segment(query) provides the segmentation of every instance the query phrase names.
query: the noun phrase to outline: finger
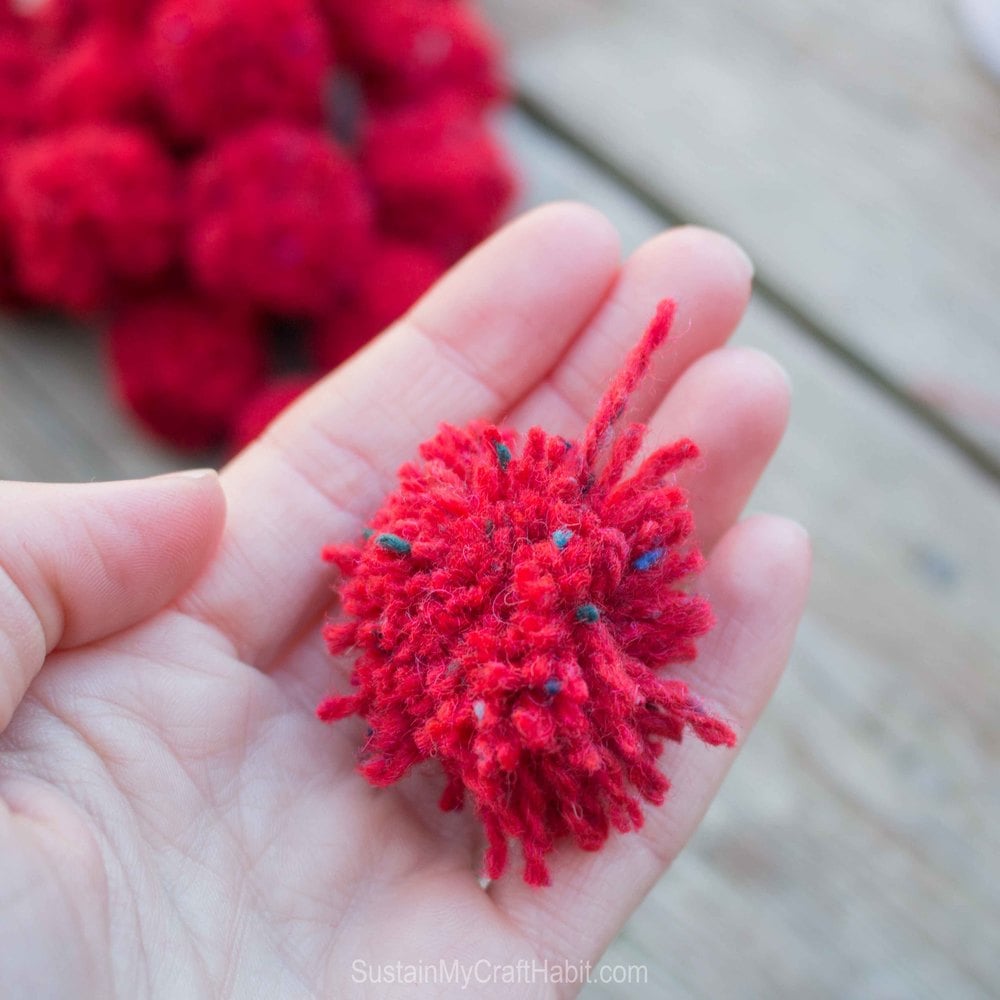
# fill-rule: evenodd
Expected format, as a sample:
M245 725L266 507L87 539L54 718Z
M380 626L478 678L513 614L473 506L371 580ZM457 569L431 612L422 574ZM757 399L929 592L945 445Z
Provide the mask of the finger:
M225 500L216 474L206 471L137 481L78 485L3 483L0 488L4 517L0 535L0 728L5 728L28 687L51 650L77 646L103 638L139 622L166 605L192 583L215 549L225 517Z
M602 850L594 855L567 845L551 859L552 887L540 890L524 885L516 871L489 887L495 902L541 950L552 963L600 956L627 918L689 839L715 794L735 755L730 751L706 747L690 737L664 754L663 768L674 784L663 807L646 810L646 825L636 834L613 835ZM736 727L742 745L774 689L786 661L806 599L810 559L807 535L798 524L775 517L756 517L731 529L720 543L700 588L711 598L720 624L704 641L690 681L697 695L719 707L715 710Z
M394 484L396 470L443 421L462 424L473 418L500 418L550 367L598 306L618 271L618 237L605 217L585 206L561 204L537 210L507 228L461 263L400 322L304 397L226 469L222 478L230 500L229 525L218 561L191 600L196 613L221 625L248 662L266 663L289 637L328 604L329 573L318 557L323 544L354 537Z
M709 230L689 226L672 229L649 240L624 263L618 282L587 329L572 345L534 392L510 416L515 426L541 425L551 433L575 438L589 421L599 398L662 300L669 297L677 302L677 312L666 345L655 354L650 373L630 400L628 418L642 421L651 413L681 372L700 356L723 343L734 332L750 298L753 268L745 252L729 238Z
M698 544L708 553L738 517L782 437L788 421L790 388L788 378L781 366L766 354L752 349L726 347L705 355L684 372L649 422L648 450L664 443L686 437L697 443L700 457L680 470L676 479L687 491L695 520Z

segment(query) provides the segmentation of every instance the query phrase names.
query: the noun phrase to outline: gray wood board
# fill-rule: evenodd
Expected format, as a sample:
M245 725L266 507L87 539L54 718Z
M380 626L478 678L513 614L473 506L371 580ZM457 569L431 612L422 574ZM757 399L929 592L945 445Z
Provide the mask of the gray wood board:
M684 219L721 227L741 240L755 258L761 282L841 345L992 454L1000 455L1000 93L966 52L948 0L899 0L878 4L846 0L683 3L679 0L488 0L486 7L511 44L514 76L523 93Z
M207 464L206 455L184 455L156 443L122 412L102 359L100 340L93 330L61 321L7 314L0 321L0 478L42 481L85 481L151 475L186 466Z

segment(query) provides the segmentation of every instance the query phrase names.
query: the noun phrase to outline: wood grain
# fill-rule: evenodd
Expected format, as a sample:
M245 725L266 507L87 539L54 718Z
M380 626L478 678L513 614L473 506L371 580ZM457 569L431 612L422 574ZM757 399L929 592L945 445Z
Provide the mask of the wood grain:
M0 319L0 478L45 481L85 481L151 475L186 466L205 465L210 458L204 455L182 455L157 444L123 415L109 383L101 356L100 341L93 331L68 323L34 317L8 315Z
M963 46L948 0L841 0L684 3L680 0L558 0L491 0L485 5L512 43L515 77L521 90L684 219L722 227L742 241L756 260L760 281L863 361L997 456L1000 447L1000 90L979 71Z

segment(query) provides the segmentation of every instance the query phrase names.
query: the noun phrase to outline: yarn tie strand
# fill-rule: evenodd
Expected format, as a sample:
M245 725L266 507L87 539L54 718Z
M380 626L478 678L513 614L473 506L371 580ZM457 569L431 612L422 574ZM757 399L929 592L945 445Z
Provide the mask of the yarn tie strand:
M369 725L358 768L374 786L391 785L419 762L435 757L447 779L439 806L458 810L468 798L487 834L485 874L497 879L507 866L509 840L520 842L526 882L544 886L551 880L545 857L564 839L590 851L603 846L613 828L624 833L643 825L642 801L662 805L670 784L656 764L666 741L679 742L688 729L709 745L733 745L736 736L723 720L713 716L681 681L660 675L662 667L695 658L695 642L714 623L708 602L682 585L704 562L691 537L695 525L683 491L665 480L698 450L686 439L653 452L629 479L622 479L643 444L646 426L632 423L612 442L612 430L669 332L677 308L665 301L605 394L578 444L535 428L523 435L478 421L463 429L446 425L419 449L422 462L402 466L397 491L387 499L358 544L330 546L324 556L340 569L344 620L328 622L324 633L331 653L355 655L349 695L333 694L317 707L324 722L359 714Z
M622 415L629 399L647 372L654 353L665 341L671 329L676 313L676 303L669 299L660 303L652 320L638 343L632 348L623 366L600 401L584 436L584 450L586 463L592 470L613 425Z

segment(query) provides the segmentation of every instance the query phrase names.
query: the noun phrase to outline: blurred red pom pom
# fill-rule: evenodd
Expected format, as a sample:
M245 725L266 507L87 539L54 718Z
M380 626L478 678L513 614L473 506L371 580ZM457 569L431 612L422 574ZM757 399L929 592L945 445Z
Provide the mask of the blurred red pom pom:
M10 230L9 209L5 192L0 186L0 306L16 306L22 304L22 297L15 270ZM0 145L0 163L5 161L6 153L1 142Z
M500 220L514 189L512 174L482 117L488 104L503 93L497 41L464 0L23 0L0 0L0 220L0 301L86 314L132 302L173 300L182 287L189 316L195 294L254 318L243 326L289 329L306 320L312 360L331 368L400 316L447 265L490 232ZM183 444L219 437L224 423L210 411L202 436L184 418L157 403L145 406L168 415L143 419Z
M231 138L212 150L195 168L191 183L190 208L190 263L201 286L210 294L291 316L319 315L328 310L338 294L355 281L367 263L373 239L371 206L356 166L329 136L324 133L280 124L266 124Z
M482 119L461 98L451 95L375 116L368 123L361 152L362 163L376 195L380 228L392 235L436 249L449 261L455 260L495 229L515 193L516 181L501 147Z
M38 299L79 313L108 305L120 288L150 283L162 275L171 263L177 250L178 210L178 183L173 166L156 144L141 131L116 127L84 126L28 140L11 151L7 168L7 184L16 267L24 289Z
M15 30L13 31L22 32L27 30L29 22L24 18L20 11L11 0L0 0L0 31Z
M269 424L294 401L316 382L316 375L289 375L272 380L247 400L237 415L230 432L230 445L233 452L241 450L262 434Z
M243 128L265 118L316 126L323 121L325 89L331 70L331 57L324 26L307 0L242 0L238 4L224 0L165 0L156 10L151 23L151 59L156 81L169 120L180 137L203 140Z
M322 370L331 370L404 314L422 294L436 282L446 269L444 262L434 254L420 247L390 240L382 240L354 289L342 297L330 314L317 324L312 332L310 344L313 357Z
M180 447L195 448L211 445L224 435L232 417L260 385L267 368L266 343L258 322L247 313L224 308L189 294L163 295L137 301L124 308L111 325L108 339L109 359L120 396L147 428Z
M93 27L121 28L137 33L143 28L156 0L45 0L39 6L32 19L36 37L43 48L59 48L72 42L83 32Z
M154 116L148 77L142 54L132 38L118 29L103 27L84 33L63 54L53 60L39 80L37 88L37 115L40 126L49 129L83 123L146 123Z
M486 25L471 6L460 3L434 3L427 0L370 0L364 3L342 5L335 22L344 59L357 70L368 97L381 104L425 99L442 90L454 90L471 102L488 103L500 97L506 89L499 72L498 45Z
M0 141L7 141L24 135L35 122L35 85L43 67L43 60L26 34L18 28L16 20L0 27Z

